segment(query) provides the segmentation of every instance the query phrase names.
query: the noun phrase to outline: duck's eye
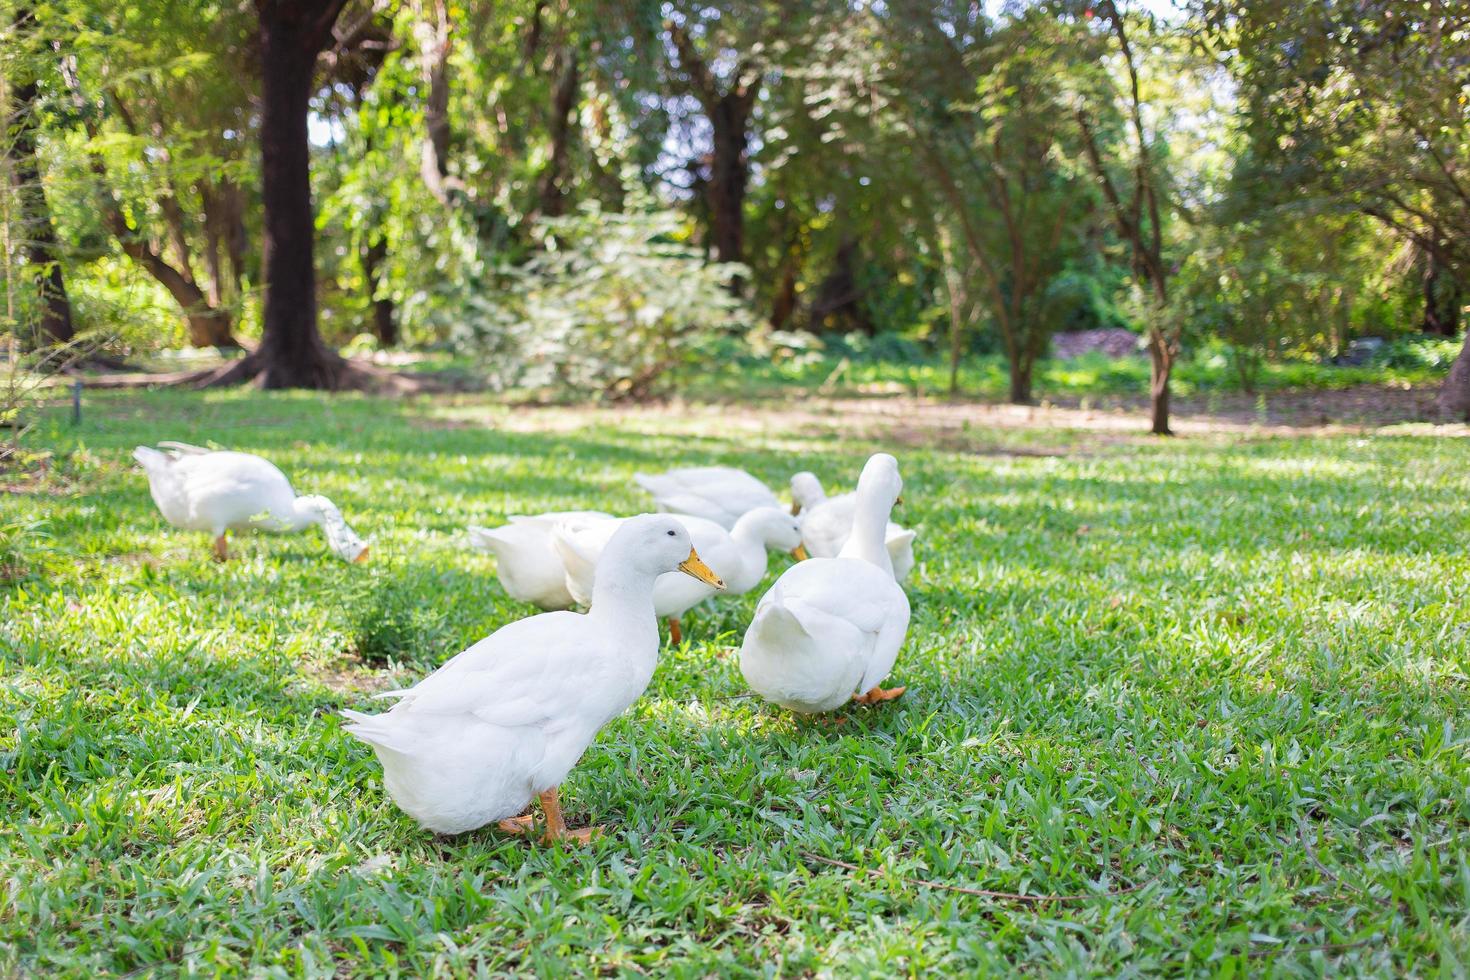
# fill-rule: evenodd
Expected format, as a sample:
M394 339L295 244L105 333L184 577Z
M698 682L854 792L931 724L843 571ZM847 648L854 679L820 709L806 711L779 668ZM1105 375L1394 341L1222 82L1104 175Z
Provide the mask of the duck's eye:
M666 532L668 536L672 537L676 536L676 532L671 529Z

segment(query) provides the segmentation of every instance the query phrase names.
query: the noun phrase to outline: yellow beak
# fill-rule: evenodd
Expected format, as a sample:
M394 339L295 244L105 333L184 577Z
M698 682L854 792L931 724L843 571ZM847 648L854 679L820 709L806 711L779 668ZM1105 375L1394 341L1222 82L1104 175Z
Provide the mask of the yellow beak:
M801 502L793 502L791 506L790 512L792 516L796 516L800 514L802 507Z
M810 556L804 545L799 545L791 551L792 556L796 558L799 561L807 560Z
M367 561L369 554L369 547L364 547L357 557L353 559L354 563L361 563Z
M724 589L726 583L707 566L698 555L692 546L689 555L685 560L678 565L678 569L700 581L717 589Z

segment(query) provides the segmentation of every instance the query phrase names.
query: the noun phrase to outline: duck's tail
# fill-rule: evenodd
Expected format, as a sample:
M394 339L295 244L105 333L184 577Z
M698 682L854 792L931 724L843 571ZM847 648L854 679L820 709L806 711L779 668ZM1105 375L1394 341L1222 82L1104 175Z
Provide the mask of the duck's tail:
M339 714L349 722L344 726L344 730L373 747L406 754L409 748L399 736L385 715L371 715L344 708Z
M134 450L132 455L134 459L150 477L165 471L172 460L170 455L148 446L138 446Z
M476 525L470 525L467 530L467 535L471 546L479 550L488 551L493 553L497 552L498 546L510 543L505 528L488 528Z
M895 532L890 531L885 540L885 546L891 555L897 555L905 549L910 548L917 535L917 530L906 529Z
M595 558L587 553L575 539L575 529L563 524L558 524L552 530L553 544L565 567L567 589L574 599L584 606L590 602L595 576Z
M787 649L798 646L804 646L811 640L811 634L801 620L798 609L793 607L795 600L788 600L784 602L772 602L757 609L751 628L762 640L778 647Z

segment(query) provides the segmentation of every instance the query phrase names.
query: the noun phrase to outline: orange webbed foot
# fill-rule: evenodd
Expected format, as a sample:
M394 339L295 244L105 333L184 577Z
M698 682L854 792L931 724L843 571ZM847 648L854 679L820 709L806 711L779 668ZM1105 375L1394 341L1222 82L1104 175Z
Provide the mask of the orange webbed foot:
M603 831L603 827L595 825L583 828L563 828L559 834L553 835L549 832L542 836L542 843L551 845L561 842L567 842L579 844L587 844L601 835Z
M504 832L516 835L528 835L533 828L534 822L534 814L529 813L516 817L502 820L497 823L498 828Z
M854 695L854 702L862 704L874 704L895 699L901 696L906 690L906 685L889 689L885 689L880 686L876 686L862 694Z

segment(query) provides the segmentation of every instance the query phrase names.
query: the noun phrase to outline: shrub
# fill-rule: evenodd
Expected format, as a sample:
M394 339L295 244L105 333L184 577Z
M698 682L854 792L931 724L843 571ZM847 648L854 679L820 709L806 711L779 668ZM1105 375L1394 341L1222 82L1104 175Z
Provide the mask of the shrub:
M423 591L414 588L414 582L400 580L401 569L374 570L349 602L350 650L367 664L378 666L390 663L431 662L452 646L455 639L446 614L438 607L425 601Z
M750 326L744 307L730 291L731 281L747 272L739 265L710 263L686 241L687 220L665 209L606 214L592 205L569 217L544 220L541 232L544 248L525 264L507 272L504 293L483 299L471 336L460 336L460 342L514 365L504 382L530 387L553 387L615 399L644 399L660 393L675 370L694 364L719 338Z
M31 567L42 547L42 542L50 537L45 521L23 518L0 523L0 583L17 581L29 574Z
M1399 370L1447 371L1460 352L1464 341L1439 336L1422 334L1397 338L1385 344L1374 353L1371 363L1376 366Z

